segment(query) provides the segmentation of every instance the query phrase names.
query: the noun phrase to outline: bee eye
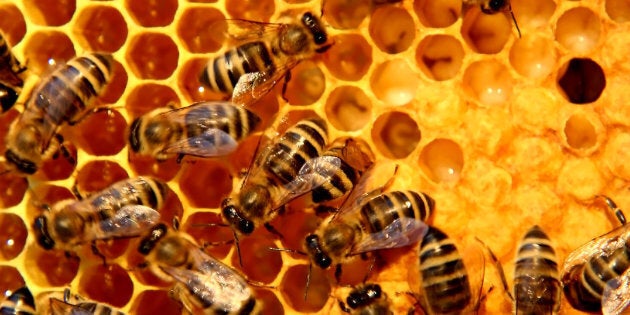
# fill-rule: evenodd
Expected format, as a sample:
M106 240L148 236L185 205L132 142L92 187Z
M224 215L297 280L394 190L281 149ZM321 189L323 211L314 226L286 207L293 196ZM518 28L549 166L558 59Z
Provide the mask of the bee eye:
M242 219L239 224L239 231L240 231L245 234L251 234L254 230L254 225L252 221L248 220Z
M491 0L488 5L492 13L494 13L502 9L505 3L504 0Z
M140 142L140 118L136 118L132 123L130 127L129 138L128 138L131 149L135 152L139 152L140 150L141 143Z
M48 234L47 225L47 221L44 216L40 216L35 219L34 225L34 229L38 235L37 238L38 242L43 248L47 250L51 250L55 246L55 242L50 237Z
M326 255L322 253L318 253L315 258L315 261L318 266L323 269L326 269L331 266L332 262L332 259Z
M6 112L7 111L14 105L16 101L18 96L16 92L11 88L8 87L1 83L0 84L0 101L2 108L2 112Z

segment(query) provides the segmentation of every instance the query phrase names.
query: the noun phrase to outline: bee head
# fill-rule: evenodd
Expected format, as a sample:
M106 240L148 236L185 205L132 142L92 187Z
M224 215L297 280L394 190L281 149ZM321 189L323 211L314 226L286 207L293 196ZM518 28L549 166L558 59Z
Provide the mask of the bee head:
M321 268L326 269L330 267L332 263L332 259L327 255L323 251L320 245L319 237L315 234L311 234L306 237L306 248L307 252L312 258L315 264Z
M368 284L360 290L352 292L347 298L346 302L349 307L354 309L361 306L370 304L371 302L380 298L382 293L381 287L377 284Z
M14 89L7 86L1 83L0 84L0 104L2 108L2 112L6 112L7 111L14 105L17 100L18 96L17 92Z
M316 45L322 45L326 43L328 39L327 38L327 34L324 27L321 24L318 18L316 18L311 12L307 12L303 15L301 20L303 24L311 33L314 41Z
M486 2L481 5L481 11L485 14L492 14L496 13L500 11L504 8L506 4L506 0L491 0L487 2Z
M255 227L254 223L252 221L242 217L238 209L231 203L231 199L227 197L222 203L222 213L227 222L234 228L240 232L244 234L250 234L254 231Z
M142 239L138 248L138 251L143 255L148 255L155 246L159 240L165 236L167 232L167 228L165 224L161 223L156 225L150 230L149 234Z
M53 249L55 245L55 241L51 238L48 232L48 224L46 216L38 216L35 220L33 226L36 235L37 241L44 249L49 250Z
M131 125L130 126L128 140L130 147L131 148L133 152L139 152L141 148L140 133L141 117L134 119Z

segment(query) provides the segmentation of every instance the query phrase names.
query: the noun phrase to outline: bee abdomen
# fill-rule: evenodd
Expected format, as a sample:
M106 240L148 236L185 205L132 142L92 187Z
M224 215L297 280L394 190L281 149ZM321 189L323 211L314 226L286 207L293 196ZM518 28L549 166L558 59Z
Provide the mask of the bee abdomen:
M368 224L368 229L372 233L379 232L399 218L410 218L422 221L426 221L432 212L435 204L433 199L424 193L419 193L412 191L393 191L381 195L367 202L361 209L362 214Z
M207 106L200 106L192 110L186 114L187 129L189 137L194 137L200 135L210 128L222 130L227 133L233 138L238 141L250 134L260 122L260 118L248 110L244 108L226 103L212 103ZM207 119L200 120L198 117L207 117Z
M124 206L131 205L143 205L158 210L163 206L165 197L168 189L166 184L157 180L145 177L137 177L139 178L129 179L113 184L107 189L92 197L90 203L97 209L99 209L98 214L101 220L107 219L113 216L115 212Z
M318 203L335 199L342 196L353 188L359 178L358 173L351 167L345 161L341 160L341 164L337 171L329 179L329 181L314 189L312 193L312 198L313 202ZM336 168L336 166L329 166L332 168Z

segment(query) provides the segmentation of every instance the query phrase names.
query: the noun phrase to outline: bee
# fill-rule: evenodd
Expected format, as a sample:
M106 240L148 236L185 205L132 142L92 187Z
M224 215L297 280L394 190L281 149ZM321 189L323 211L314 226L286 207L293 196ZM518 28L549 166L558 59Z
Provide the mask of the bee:
M242 29L242 33L230 35L235 39L243 43L218 56L209 60L199 77L200 82L215 92L232 95L232 101L238 104L248 104L269 92L281 77L302 61L324 52L330 48L326 31L319 19L309 12L305 12L301 18L301 24L267 23L243 20L227 20L227 24Z
M53 205L50 210L36 218L33 225L37 241L45 250L60 249L70 252L76 247L86 242L92 242L94 250L94 240L130 237L138 236L158 222L160 218L160 213L154 209L159 209L163 206L167 190L166 184L151 178L143 177L138 177L117 182L105 189L82 200L66 200L60 201Z
M32 315L36 314L35 304L34 299L30 291L27 287L23 287L13 292L6 300L0 302L0 314L5 315Z
M0 104L3 112L8 111L16 102L18 97L18 93L22 88L24 84L23 80L19 75L26 70L12 53L11 48L5 38L4 38L0 32Z
M393 313L390 309L390 305L386 295L378 284L365 284L356 288L350 292L346 300L346 304L339 300L339 304L342 311L355 315L393 315Z
M257 314L261 303L257 302L252 291L247 282L239 273L204 252L188 234L174 230L169 230L165 224L157 224L141 240L138 251L145 256L151 270L158 276L167 280L177 280L172 293L177 300L181 301L184 307L193 314Z
M190 155L204 157L209 157L227 155L236 149L238 142L255 130L261 120L257 115L246 109L235 105L229 102L200 102L180 109L159 108L134 120L131 125L128 139L132 151L137 153L151 155L159 161L164 160L174 155Z
M47 310L44 314L60 314L83 315L124 315L125 313L121 312L106 304L87 300L80 296L75 294L71 294L70 289L66 289L62 292L50 292L38 297L38 301L43 301L45 307L40 307Z
M564 262L561 280L566 298L575 309L590 312L598 312L602 310L602 302L606 309L612 309L610 305L620 301L610 300L619 295L628 294L628 286L615 293L617 284L623 283L619 280L624 280L630 267L630 249L628 245L630 240L630 225L625 224L625 218L622 212L610 198L602 196L610 209L614 210L621 225L608 233L598 237L581 246L570 254ZM608 291L606 295L603 294Z
M513 21L517 30L519 37L521 37L521 33L513 12L512 9L510 0L462 0L462 13L464 14L473 7L479 6L481 12L488 15L492 15L497 13L502 12L507 15L509 13L508 19L510 16Z
M5 140L6 146L5 157L10 169L14 169L23 174L30 175L36 172L43 161L52 157L57 151L63 140L57 133L63 123L74 124L84 117L85 113L93 109L93 101L102 91L110 79L112 60L111 56L95 53L80 57L75 57L66 64L58 68L40 82L26 102L24 112L11 125Z
M222 200L222 213L225 220L236 233L248 235L252 233L257 225L263 224L273 232L277 232L268 224L275 216L280 208L289 201L311 191L316 187L323 185L334 173L340 166L339 158L332 156L320 156L327 144L328 133L326 123L320 117L302 120L290 128L280 137L275 139L258 154L247 176L243 181L242 188L232 196Z

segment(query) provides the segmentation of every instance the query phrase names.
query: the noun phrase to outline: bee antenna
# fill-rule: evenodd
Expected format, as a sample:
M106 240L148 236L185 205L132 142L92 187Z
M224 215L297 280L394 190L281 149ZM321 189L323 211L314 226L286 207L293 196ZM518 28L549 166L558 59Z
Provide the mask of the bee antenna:
M254 286L258 288L269 289L276 290L279 288L276 286L271 286L258 281L250 280L252 279L248 279L246 280L249 285Z
M608 207L615 215L618 220L622 225L626 225L626 219L622 209L620 209L612 199L604 195L597 195L594 197L604 199L604 200Z
M510 3L509 8L510 14L517 30L519 37L520 39L521 37L521 32L517 22L515 18L515 16L513 12L511 4Z
M373 256L373 258L368 270L368 271L364 277L362 283L366 283L373 270L376 260L376 256Z
M233 233L235 242L235 246L236 248L239 261L240 266L243 267L242 257L240 248L238 236L236 232L234 231Z
M509 298L513 301L515 300L511 293L509 289L504 271L502 266L500 262L492 250L481 240L475 236L475 240L488 252L490 258L493 262L494 266L498 273L503 287ZM493 286L489 289L488 293L493 290ZM484 265L485 267L485 262Z
M191 224L191 227L212 227L216 226L221 227L229 227L229 225L224 223L194 223L196 224Z
M174 216L172 220L172 226L175 231L178 231L180 226L180 222L178 217L176 216Z
M309 267L307 275L306 286L305 284L304 301L308 300L307 299L308 293L308 289L310 285L311 276L312 272L312 263L309 263Z
M297 254L305 256L308 255L304 252L300 251L297 250L284 248L268 247L268 249L274 251L287 252L295 254Z

